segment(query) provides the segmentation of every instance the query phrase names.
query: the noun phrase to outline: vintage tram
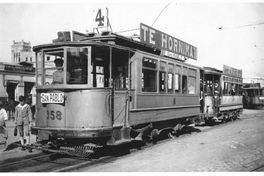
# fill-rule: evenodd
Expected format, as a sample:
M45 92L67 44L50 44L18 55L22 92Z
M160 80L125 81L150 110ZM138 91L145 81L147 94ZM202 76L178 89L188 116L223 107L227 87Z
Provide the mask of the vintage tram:
M141 24L141 30L145 43L110 32L83 34L76 32L72 32L72 39L68 32L59 32L58 39L49 44L35 46L33 49L36 53L37 96L36 107L36 120L35 125L30 131L37 136L38 140L37 144L41 150L70 152L80 155L92 153L99 148L127 143L133 140L148 141L155 141L161 136L168 136L177 135L184 125L192 124L200 119L213 120L226 119L239 114L242 108L242 99L240 94L229 94L224 91L231 91L231 84L239 88L241 81L240 77L228 80L222 71L207 67L202 68L186 63L182 60L162 54L163 50L145 42L155 43L153 35L161 32ZM174 49L185 57L196 57L196 48L184 42L161 33L163 45L170 49ZM50 61L56 62L56 67Z
M258 109L263 107L264 105L264 88L261 88L260 85L254 86L247 85L249 86L243 86L243 104L244 108L254 108Z
M36 52L37 64L37 82L36 123L31 132L37 136L39 141L45 142L60 147L65 144L68 149L73 144L84 145L90 147L88 143L94 146L116 145L136 139L153 139L159 135L166 132L171 134L181 128L178 124L191 123L191 119L200 115L200 105L199 101L200 93L200 68L168 57L160 56L160 51L155 48L134 40L110 32L106 32L101 34L91 34L83 36L78 33L73 33L74 41L55 42L49 44L36 46L32 49ZM58 67L52 66L48 67L46 62L52 60L61 60L62 64ZM55 70L60 70L60 79L59 83L53 80ZM77 42L76 38L81 38Z
M201 89L202 99L204 100L201 105L205 121L212 122L212 120L215 122L220 122L228 120L233 120L237 118L241 113L243 109L242 96L242 70L236 69L229 66L223 65L223 71L214 68L208 67L204 67L203 71L201 72L203 76L203 85Z

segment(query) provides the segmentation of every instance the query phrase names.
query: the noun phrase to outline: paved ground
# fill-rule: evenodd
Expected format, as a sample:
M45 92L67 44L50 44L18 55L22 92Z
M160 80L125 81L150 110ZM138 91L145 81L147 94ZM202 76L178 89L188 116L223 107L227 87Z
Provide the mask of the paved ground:
M244 110L243 114L239 120L229 123L211 128L205 127L206 130L200 133L194 133L190 135L185 135L170 141L160 143L150 148L120 157L109 163L101 164L88 168L84 168L77 171L111 172L113 171L117 172L122 171L130 172L141 171L141 172L148 171L184 171L250 171L264 164L264 110ZM29 155L30 154L17 148L13 148L7 152L0 152L0 160L3 160L14 157ZM8 121L7 125L9 136L8 144L12 144L14 142L19 140L19 138L13 136L13 129L14 125L12 121ZM32 135L31 142L35 141L36 137ZM260 167L257 171L264 171L264 167ZM39 151L33 151L33 154Z
M9 120L11 121L7 121L6 124L8 132L8 144L10 144L16 141L19 141L19 137L18 136L14 136L13 134L15 125L13 120ZM35 142L36 140L36 136L32 135L30 139L31 142Z
M15 157L24 156L29 154L27 151L23 151L15 145L14 144L15 142L19 142L20 141L18 136L14 136L14 129L15 125L13 121L11 120L9 121L6 122L6 123L8 134L7 147L7 151L2 151L3 148L1 148L0 153L0 160L3 160L8 158ZM30 140L31 143L34 143L36 141L36 137L35 135L31 135ZM38 151L32 151L34 152L30 154L36 154L34 153L40 152Z
M90 168L79 169L79 171L97 171L101 172L124 171L129 172L142 171L140 172L149 171L173 171L171 172L178 171L182 172L189 171L216 171L220 172L225 171L250 171L256 168L264 165L264 110L244 110L244 113L239 120L215 127L200 133L183 136L173 140L158 144L150 148L133 153L129 155L123 156L109 163L99 164ZM257 171L264 171L260 169Z

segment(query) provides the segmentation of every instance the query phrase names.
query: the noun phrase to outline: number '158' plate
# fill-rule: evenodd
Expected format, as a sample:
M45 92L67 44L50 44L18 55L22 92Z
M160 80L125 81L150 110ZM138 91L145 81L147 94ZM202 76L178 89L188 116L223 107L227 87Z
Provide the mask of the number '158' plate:
M41 93L41 103L64 103L64 93Z

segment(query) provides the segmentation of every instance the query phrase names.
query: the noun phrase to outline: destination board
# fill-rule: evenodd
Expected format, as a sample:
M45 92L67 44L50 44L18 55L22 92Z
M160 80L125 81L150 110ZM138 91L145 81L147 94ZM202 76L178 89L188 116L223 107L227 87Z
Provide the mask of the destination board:
M163 50L171 52L189 58L196 60L197 60L197 48L183 41L169 35L153 28L144 24L140 23L140 40L141 42ZM165 53L167 52L163 52L161 53Z
M225 65L223 65L223 74L230 76L241 78L242 78L242 70L238 69Z

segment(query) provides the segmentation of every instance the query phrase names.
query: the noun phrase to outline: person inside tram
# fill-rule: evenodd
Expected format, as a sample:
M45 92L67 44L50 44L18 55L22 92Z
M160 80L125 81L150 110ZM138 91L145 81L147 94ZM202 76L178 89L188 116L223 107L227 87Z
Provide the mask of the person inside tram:
M73 62L73 63L70 76L70 83L81 83L83 82L82 77L82 71L80 57L74 57Z
M236 85L232 84L232 88L230 92L231 95L234 96L236 92L235 90L235 86Z
M118 67L117 70L116 75L114 79L115 90L116 89L122 89L127 88L127 81L128 77L126 73L127 72L127 68L123 67L125 68L121 67Z
M53 79L52 84L63 84L64 76L63 63L65 62L60 58L56 58L54 61L55 65L57 70L54 72L53 73ZM69 73L67 71L67 82L69 78Z

